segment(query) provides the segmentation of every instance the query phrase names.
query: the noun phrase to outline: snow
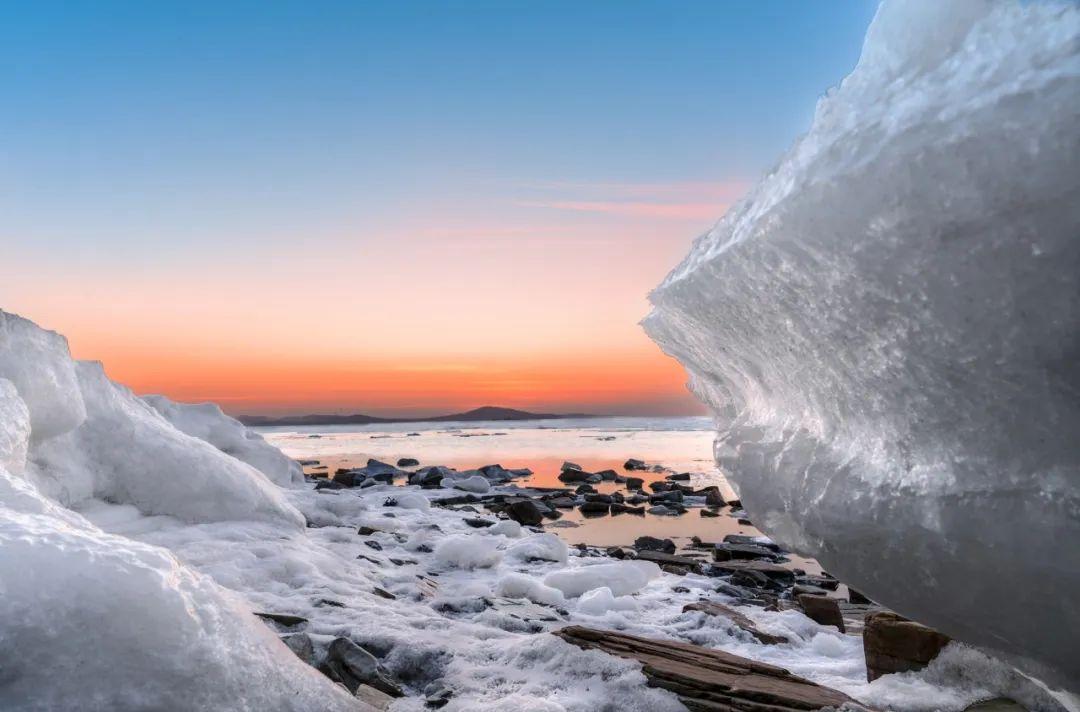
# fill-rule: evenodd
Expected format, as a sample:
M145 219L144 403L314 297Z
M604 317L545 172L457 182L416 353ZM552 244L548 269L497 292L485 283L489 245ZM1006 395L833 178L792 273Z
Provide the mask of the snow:
M464 569L491 568L498 564L502 558L502 553L498 548L498 541L464 536L458 536L443 540L435 548L435 560L446 566Z
M474 493L483 494L489 492L491 488L491 484L485 477L478 475L473 475L463 479L445 478L440 483L443 488L452 488Z
M283 455L281 451L266 442L262 436L248 429L237 420L224 414L218 405L213 403L187 404L177 403L161 395L148 395L141 398L177 429L188 435L206 441L223 452L251 465L276 484L284 486L303 482L303 469L297 462Z
M654 563L645 561L619 561L615 562L583 566L552 572L544 578L544 584L559 589L566 597L575 598L587 592L605 586L614 596L622 596L638 592L650 581L658 577L661 572L659 566Z
M633 598L629 596L615 596L610 587L604 586L584 593L578 601L577 609L579 613L594 616L601 616L613 611L636 611L638 607Z
M1073 605L1080 568L1080 447L1073 435L1080 427L1077 277L1080 272L1080 8L1076 4L917 0L884 3L872 24L857 68L819 102L810 130L751 192L698 241L651 297L654 307L644 326L650 335L688 369L692 389L718 417L717 459L758 527L889 607L964 641L997 651L1052 686L1078 690L1080 659L1074 654L1080 609ZM1031 604L1031 582L1038 581L1039 604Z
M13 473L21 473L25 466L30 434L29 412L13 383L0 377L0 466Z
M569 554L567 545L557 535L548 533L532 535L516 541L508 545L505 550L506 556L526 562L537 561L548 561L567 564Z

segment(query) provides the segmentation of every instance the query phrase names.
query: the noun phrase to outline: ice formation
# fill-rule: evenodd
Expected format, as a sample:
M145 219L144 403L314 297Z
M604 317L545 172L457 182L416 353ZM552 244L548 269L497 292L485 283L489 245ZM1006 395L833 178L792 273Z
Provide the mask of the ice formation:
M883 3L868 33L861 59L852 73L820 101L810 130L740 204L728 212L655 291L646 331L687 368L692 388L718 416L716 458L735 483L755 523L785 545L817 558L828 570L888 606L964 641L995 650L1051 685L1075 690L1080 686L1080 659L1075 654L1080 625L1080 444L1080 164L1080 8L1076 4L922 0Z
M177 403L161 395L147 395L142 398L178 430L188 435L204 440L220 450L254 467L276 484L286 486L303 482L303 471L298 463L282 454L280 450L268 444L261 435L249 430L237 420L224 414L218 405L213 403L187 404Z

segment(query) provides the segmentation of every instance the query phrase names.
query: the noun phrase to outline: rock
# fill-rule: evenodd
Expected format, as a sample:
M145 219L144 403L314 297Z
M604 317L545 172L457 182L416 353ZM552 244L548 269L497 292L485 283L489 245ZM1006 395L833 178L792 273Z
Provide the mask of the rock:
M339 637L330 644L325 661L320 668L327 676L344 684L353 693L362 685L368 685L383 693L392 697L403 697L404 693L373 655L347 638Z
M381 588L377 587L373 587L373 593L380 597L390 600L396 600L398 596Z
M592 473L585 472L578 469L561 470L558 478L560 481L568 483L578 483L589 482L595 480L599 482L600 478Z
M824 596L805 594L798 594L796 599L800 607L807 616L821 625L834 626L842 633L846 632L844 623L837 600Z
M306 618L294 615L264 612L255 612L255 615L265 620L271 621L285 627L293 627L309 622Z
M600 476L602 480L607 481L614 481L617 479L618 475L614 470L608 469L597 472L596 474Z
M409 476L408 483L412 485L417 485L427 489L433 489L441 487L442 480L448 478L452 478L455 473L452 469L442 466L430 466L417 470Z
M573 462L568 461L564 461L559 469L562 471L582 471L582 467L578 464Z
M717 512L707 509L703 509L699 511L701 517L711 518L715 518L721 516Z
M648 469L646 463L642 460L631 458L626 461L623 466L625 470L634 471L640 471Z
M713 559L717 561L748 560L763 559L772 560L774 557L774 552L767 548L754 544L738 544L723 543L717 544L713 552Z
M383 548L381 544L377 541L373 540L366 540L362 543L377 551L381 551Z
M746 518L738 518L737 521L738 524L746 526L753 526L753 522Z
M667 476L666 479L670 481L689 481L691 477L690 473L675 473Z
M830 591L837 591L840 582L836 579L828 577L823 577L802 575L797 577L796 581L798 585L810 586Z
M467 518L462 521L468 526L474 528L485 528L493 526L495 522L491 520L480 518Z
M639 661L650 686L664 688L676 694L684 706L696 712L722 712L735 711L762 712L788 712L852 706L858 708L855 701L839 691L818 685L779 668L721 651L679 642L656 640L576 626L569 626L553 632L559 638L585 649L596 649L622 658Z
M622 547L614 546L606 549L605 553L611 558L620 559L626 559L627 553Z
M532 526L541 525L543 518L543 512L536 502L529 500L518 500L509 504L507 511L509 518L525 526Z
M763 537L756 537L739 534L729 534L724 536L723 543L727 544L744 545L750 545L762 547L769 549L775 553L781 553L782 549L776 544L767 540Z
M561 509L572 509L576 504L575 500L570 497L557 497L550 500L549 501L550 506Z
M870 605L874 603L872 600L849 586L848 588L849 596L848 598L849 602L853 604Z
M888 611L877 611L867 615L864 624L863 639L868 681L872 681L885 674L923 669L951 641L948 637L928 627Z
M361 684L355 690L354 697L358 700L381 712L387 711L395 698L369 685Z
M589 493L584 495L585 502L601 502L607 504L613 503L612 495Z
M1026 708L1013 700L1002 697L979 701L965 708L964 712L1028 712Z
M676 546L671 539L662 539L650 536L641 536L634 540L633 549L640 551L648 550L653 551L658 551L670 554L674 554L676 550Z
M425 688L424 692L425 698L425 706L432 709L438 709L446 706L449 702L453 695L453 691L440 682L435 682Z
M366 525L359 527L358 531L358 535L363 536L370 536L379 531L381 531Z
M770 562L755 560L732 560L714 563L712 567L715 571L731 574L751 571L765 576L775 582L785 586L794 586L795 575L791 570Z
M682 567L689 570L698 570L701 563L699 560L690 557L671 554L662 551L646 550L641 550L636 553L639 560L650 561L662 566L668 565Z
M595 488L588 484L581 484L576 488L575 493L580 494L594 493L596 492Z
M304 662L310 665L314 664L315 656L314 646L309 636L305 633L300 632L279 637L285 645Z
M645 510L650 514L657 516L676 516L680 513L676 510L663 505L656 505Z
M344 482L333 479L320 479L315 485L314 490L322 490L326 489L333 490L344 489L348 486Z
M711 615L729 619L738 628L745 631L764 644L784 644L789 642L786 637L769 634L762 631L746 616L720 603L714 602L700 602L685 605L682 612L698 611Z
M664 481L658 481L649 482L648 488L654 492L665 492L670 491L672 486L671 483Z
M649 496L649 502L655 504L666 504L671 502L680 503L684 500L684 494L680 491L668 491L666 492L660 492Z
M600 516L609 514L611 506L609 503L598 501L587 501L580 505L579 510L582 514L589 516Z
M419 465L419 460L412 458L400 458L397 462L397 467L414 467Z
M717 490L709 491L706 495L706 506L717 507L724 506L726 503L721 493Z
M644 481L642 478L634 477L627 477L625 482L627 490L641 490L644 485Z

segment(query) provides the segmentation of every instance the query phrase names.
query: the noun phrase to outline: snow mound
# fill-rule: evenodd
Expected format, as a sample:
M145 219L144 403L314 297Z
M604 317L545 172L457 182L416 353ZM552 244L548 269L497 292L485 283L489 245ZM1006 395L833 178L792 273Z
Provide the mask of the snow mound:
M491 485L487 479L479 475L474 475L462 479L448 478L442 479L440 483L441 487L449 489L456 489L479 494L484 494L490 491Z
M128 389L109 381L99 363L80 362L75 369L87 416L77 429L44 442L35 449L32 461L43 491L69 506L91 497L133 505L146 515L171 515L187 522L205 522L231 520L260 520L294 530L304 527L304 519L285 499L281 491L255 468L225 454L208 443L181 433Z
M32 440L39 441L66 432L78 426L85 417L85 410L66 339L57 333L42 329L29 320L0 310L0 377L11 381L29 410Z
M525 562L538 561L547 561L566 564L568 560L568 545L555 534L547 533L531 535L516 541L507 546L505 552L506 556Z
M654 292L646 331L690 372L691 387L715 412L720 427L714 453L756 523L789 548L817 558L828 570L891 608L967 642L997 650L1049 684L1078 689L1080 658L1074 655L1080 608L1067 604L1080 588L1080 428L1080 304L1077 287L1080 267L1080 7L1073 3L888 1L877 12L855 71L820 101L810 130L740 204L728 212ZM1031 581L1038 581L1039 598L1055 605L1031 603Z
M141 398L177 429L186 434L207 442L223 452L251 465L280 487L303 482L303 471L299 464L265 441L261 435L248 429L237 420L225 414L218 405L213 403L185 404L177 403L161 395L146 395Z
M494 539L463 536L457 536L442 540L436 547L434 553L436 561L446 566L464 569L489 568L497 565L502 560L502 553L498 549L498 544Z
M586 615L601 616L613 611L635 611L639 607L631 596L615 596L609 587L604 586L584 593L578 600L577 611Z
M559 590L567 597L574 598L581 596L586 592L605 587L615 596L625 596L641 590L652 580L660 576L661 570L655 563L644 561L620 561L616 562L585 566L551 572L543 580L544 584Z
M179 709L356 710L355 702L302 662L232 596L205 577L180 565L166 550L102 532L77 515L60 509L0 468L0 669L0 707L6 710L120 710Z
M519 573L510 573L500 578L494 589L495 595L508 598L524 598L538 604L552 606L562 606L566 604L565 597L560 590L547 586L535 577Z

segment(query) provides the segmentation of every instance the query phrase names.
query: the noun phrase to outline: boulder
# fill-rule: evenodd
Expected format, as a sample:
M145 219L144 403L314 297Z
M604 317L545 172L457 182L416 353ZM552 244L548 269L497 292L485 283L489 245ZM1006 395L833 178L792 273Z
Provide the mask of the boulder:
M568 461L564 461L560 469L562 471L582 471L582 467L578 464L573 462Z
M600 478L592 473L585 472L579 469L564 469L559 474L558 479L563 482L570 483L581 483L594 481L594 479L599 482Z
M641 536L636 539L633 545L634 549L640 551L658 551L670 554L674 554L676 550L676 546L671 539L662 539L650 536Z
M640 471L647 470L647 466L644 461L632 458L626 461L623 466L627 471Z
M720 491L718 490L713 490L706 493L706 506L719 507L724 506L726 503Z
M419 465L419 460L412 458L400 458L397 462L397 467L414 467Z
M596 473L596 474L600 476L602 480L607 481L614 481L618 478L618 474L614 470L608 469L606 470L602 470Z
M506 511L509 518L525 526L532 526L541 525L543 517L543 511L533 500L517 500L509 504Z
M644 485L644 481L642 478L634 477L627 477L625 482L627 490L641 490Z
M582 514L589 516L594 516L605 515L609 513L611 507L610 503L601 501L587 501L580 505L579 510Z
M326 657L320 670L333 680L340 682L353 693L362 685L368 685L383 693L392 697L403 697L404 693L373 655L347 638L339 637L330 644Z
M310 665L314 664L315 656L314 646L309 636L305 633L293 633L280 638L285 645L304 662Z
M774 557L774 552L768 548L754 544L740 544L723 543L717 544L713 552L714 561L749 560L761 559L772 560Z
M716 518L720 516L717 512L707 509L703 509L699 511L701 517L712 518Z
M356 689L354 695L356 699L368 705L379 712L384 712L389 709L394 699L395 698L369 685L361 684Z
M864 623L863 640L868 682L886 674L918 670L924 668L950 642L950 638L928 627L888 611L876 611L867 615Z
M690 473L675 473L667 476L666 479L670 481L689 481L691 477Z
M824 596L799 593L796 598L800 607L807 616L821 625L834 626L842 633L846 632L844 621L836 599Z

